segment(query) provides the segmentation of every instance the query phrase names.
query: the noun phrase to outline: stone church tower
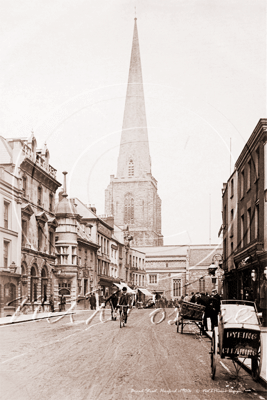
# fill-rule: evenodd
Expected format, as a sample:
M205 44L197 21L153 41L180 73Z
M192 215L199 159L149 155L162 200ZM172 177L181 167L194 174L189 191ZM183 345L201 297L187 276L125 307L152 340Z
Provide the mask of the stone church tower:
M122 130L119 154L117 168L117 176L111 175L109 185L105 192L105 213L114 215L114 221L117 226L124 227L127 225L130 233L133 237L132 245L139 246L163 246L163 237L161 233L161 200L157 192L157 180L152 176L145 108L144 94L137 27L137 20L135 17L133 41L129 74Z

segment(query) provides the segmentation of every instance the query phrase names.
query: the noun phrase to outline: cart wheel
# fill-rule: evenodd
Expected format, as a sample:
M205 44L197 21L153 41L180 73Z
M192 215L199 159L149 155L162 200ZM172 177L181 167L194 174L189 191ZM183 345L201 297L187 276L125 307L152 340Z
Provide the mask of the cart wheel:
M252 377L254 381L257 381L259 379L261 368L261 355L260 346L259 348L257 358L255 358L251 359L251 365Z
M183 328L184 326L183 321L183 317L181 320L181 334L183 334Z
M179 329L180 321L179 312L177 316L177 321L175 322L177 326L177 333L179 333Z
M211 349L210 353L211 357L211 377L214 381L215 378L216 368L216 359L217 353L216 338L216 334L214 329L213 332L211 343Z

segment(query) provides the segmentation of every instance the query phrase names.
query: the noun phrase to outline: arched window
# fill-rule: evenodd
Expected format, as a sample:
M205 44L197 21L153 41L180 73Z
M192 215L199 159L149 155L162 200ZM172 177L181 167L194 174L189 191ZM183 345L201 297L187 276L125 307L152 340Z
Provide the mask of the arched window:
M134 222L134 197L133 199L132 194L129 193L125 195L124 213L124 218L125 224L133 224Z
M33 302L37 300L37 286L38 282L37 271L37 266L35 265L34 264L31 268L31 276L30 293L30 301Z
M43 266L41 273L41 295L42 301L47 301L47 292L48 280L48 276L47 269L44 267Z
M129 177L133 177L134 175L134 163L132 159L130 159L128 166L128 175Z

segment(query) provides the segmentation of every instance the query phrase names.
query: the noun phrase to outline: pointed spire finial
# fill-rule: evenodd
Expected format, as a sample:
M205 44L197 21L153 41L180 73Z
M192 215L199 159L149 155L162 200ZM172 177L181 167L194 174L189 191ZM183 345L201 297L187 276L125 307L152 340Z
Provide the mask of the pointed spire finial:
M142 76L140 53L136 18L135 17L130 65L124 113L120 149L117 172L117 177L132 177L132 173L134 169L134 176L137 177L146 176L147 173L151 173L151 168L147 127L145 107L144 92Z
M134 20L136 21L137 20L136 13L136 5L135 8L135 16Z

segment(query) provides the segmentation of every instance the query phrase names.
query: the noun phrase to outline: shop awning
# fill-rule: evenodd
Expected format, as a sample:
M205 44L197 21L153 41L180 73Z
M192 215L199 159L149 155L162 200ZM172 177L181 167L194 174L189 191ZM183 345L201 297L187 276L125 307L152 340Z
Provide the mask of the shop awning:
M146 289L142 288L138 288L139 292L140 291L147 296L153 297L153 294Z
M100 276L100 278L98 282L99 285L108 286L112 286L110 285L115 284L114 279L115 281L117 280L116 285L118 281L119 283L119 280L115 278L114 277L104 276Z
M135 291L130 288L127 284L122 283L118 284L120 283L114 283L112 284L116 285L121 291L123 287L126 287L127 289L127 293L133 294L137 293Z

